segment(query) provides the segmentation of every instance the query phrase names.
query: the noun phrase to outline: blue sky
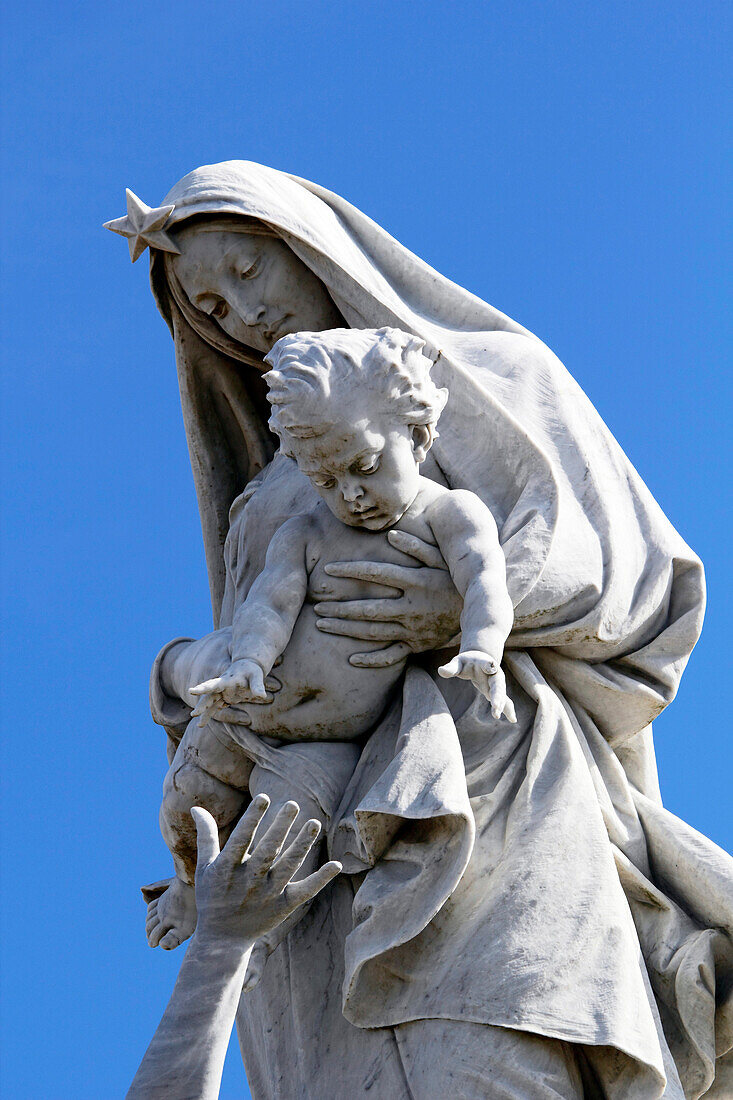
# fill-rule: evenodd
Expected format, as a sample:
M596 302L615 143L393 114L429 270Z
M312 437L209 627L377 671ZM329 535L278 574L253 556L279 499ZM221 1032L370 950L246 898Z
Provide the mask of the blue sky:
M721 2L506 3L320 2L98 3L29 2L6 11L3 40L3 306L4 636L2 660L6 735L3 799L4 1094L17 1100L101 1100L124 1093L165 1004L182 956L147 948L139 885L168 873L169 860L156 824L165 745L146 708L148 668L160 644L177 634L203 634L211 624L201 538L178 401L172 344L148 291L146 259L131 268L125 243L100 227L123 212L126 185L154 206L178 178L199 164L234 158L255 159L318 181L348 198L434 266L529 326L557 352L589 395L675 525L705 562L710 590L707 622L675 703L656 725L659 764L666 805L726 848L733 847L730 728L730 292L723 225L730 198L724 140L730 124L730 6ZM235 1051L221 1090L225 1100L246 1095Z

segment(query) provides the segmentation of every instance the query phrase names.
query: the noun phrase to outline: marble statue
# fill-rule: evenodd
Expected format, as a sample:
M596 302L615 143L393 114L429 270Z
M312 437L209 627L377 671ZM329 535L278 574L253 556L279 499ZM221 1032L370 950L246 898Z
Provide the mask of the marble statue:
M176 863L177 876L161 896L151 903L147 936L155 944L162 929L167 947L193 933L196 912L193 889L197 850L191 842L191 807L210 807L223 829L241 812L241 791L222 808L221 787L232 788L250 760L248 731L288 743L304 741L307 764L339 771L347 782L358 761L357 743L376 725L405 670L406 656L384 668L350 663L350 640L337 635L322 640L316 627L330 588L324 566L331 560L394 560L395 550L380 532L403 530L438 548L464 604L460 619L461 651L437 673L469 679L490 701L494 718L516 719L501 667L504 645L513 624L513 609L506 585L505 565L493 516L479 497L467 490L452 490L418 474L436 434L436 422L448 395L430 382L430 359L423 354L424 342L395 330L340 329L281 338L264 361L276 368L265 375L274 412L268 423L281 441L281 452L294 459L323 500L311 511L291 518L280 527L269 545L264 567L234 615L229 646L232 662L221 675L190 688L189 699L200 722L188 729L177 750L166 780L161 822ZM264 683L280 657L277 691L268 694ZM250 774L245 790L256 794L259 776ZM370 652L383 653L381 643L371 643ZM241 749L234 773L230 760ZM219 751L226 730L226 754ZM217 720L215 737L208 722Z
M254 843L257 830L270 804L266 795L254 797L221 851L217 821L202 806L191 809L197 831L198 856L195 883L199 918L195 936L181 968L171 999L128 1092L128 1100L181 1100L185 1097L209 1099L218 1095L224 1059L250 954L258 937L279 925L329 883L342 868L337 861L329 862L302 881L292 882L321 832L318 820L307 822L293 840L291 830L301 808L295 803L284 803L264 836Z
M150 677L153 718L167 731L169 764L160 819L177 875L147 887L149 943L170 949L194 933L188 952L201 952L202 903L193 887L198 844L192 806L212 814L224 843L261 795L270 798L263 829L296 802L295 828L317 820L324 832L297 874L338 861L343 872L246 948L236 971L243 993L233 1012L254 1100L283 1098L602 1097L625 1100L733 1096L733 859L662 807L650 726L673 697L703 622L704 582L701 564L670 524L579 387L544 343L505 315L438 274L343 199L312 183L256 164L235 161L194 170L152 209L128 192L128 214L108 226L128 239L133 262L149 247L152 291L174 339L183 413L203 529L215 626L203 639L176 638L161 649ZM211 1027L185 1016L190 1047L212 1060Z

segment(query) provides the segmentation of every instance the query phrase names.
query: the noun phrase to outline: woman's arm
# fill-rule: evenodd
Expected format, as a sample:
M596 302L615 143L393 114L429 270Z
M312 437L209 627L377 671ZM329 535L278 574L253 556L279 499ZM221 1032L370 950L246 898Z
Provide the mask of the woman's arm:
M280 855L300 808L293 802L285 803L262 840L250 851L257 826L267 810L269 799L260 794L250 805L220 854L217 826L209 812L197 807L193 811L198 837L198 862L196 876L197 928L183 962L172 997L129 1090L126 1100L214 1100L218 1095L226 1050L237 1010L249 956L255 940L275 928L302 904L311 899L341 871L341 864L332 861L297 884L291 881L310 851L321 829L316 820L309 821Z
M222 672L230 663L231 628L227 627L213 632L197 640L181 639L167 646L156 661L153 671L157 684L167 698L178 702L187 708L194 707L197 701L190 693L190 689L202 680L210 678ZM153 696L153 686L151 682L151 700Z

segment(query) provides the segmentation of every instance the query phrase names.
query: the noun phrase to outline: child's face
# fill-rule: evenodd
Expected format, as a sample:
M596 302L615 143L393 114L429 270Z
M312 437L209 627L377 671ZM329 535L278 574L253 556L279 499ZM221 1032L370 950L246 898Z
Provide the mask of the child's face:
M383 422L364 422L359 425L336 425L325 434L314 439L290 441L299 467L309 478L334 515L345 524L377 531L390 527L399 520L417 495L419 484L419 470L411 426L385 418Z

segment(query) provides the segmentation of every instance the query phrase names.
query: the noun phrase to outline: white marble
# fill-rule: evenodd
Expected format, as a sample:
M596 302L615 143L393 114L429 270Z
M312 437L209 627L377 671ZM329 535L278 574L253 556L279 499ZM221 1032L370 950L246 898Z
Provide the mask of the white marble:
M197 834L196 896L199 914L197 931L180 971L172 996L128 1093L128 1100L193 1100L214 1100L218 1095L225 1055L250 954L257 939L277 927L324 888L342 870L338 861L329 862L301 881L293 883L293 875L301 868L320 832L320 823L311 819L295 836L292 828L300 810L296 802L283 805L265 834L255 837L269 806L266 796L256 796L237 824L222 851L215 819L202 807L192 808Z
M724 1096L732 1042L733 860L661 806L650 724L671 701L703 621L702 565L669 523L579 387L544 344L505 315L439 275L344 200L316 185L249 162L227 162L191 172L157 206L120 220L135 252L147 231L166 234L165 244L150 240L152 291L174 339L184 420L202 521L216 629L201 640L179 638L162 649L150 679L153 715L167 729L171 761L162 823L179 879L153 887L157 941L173 947L193 925L191 797L174 798L203 756L212 786L200 794L225 833L255 795L267 792L275 808L290 797L326 827L328 852L345 870L302 916L294 913L252 950L237 1022L254 1098L370 1095L421 1100L460 1095L561 1096L582 1096L588 1071L611 1100ZM379 510L405 481L439 500L477 500L496 528L514 620L498 629L501 643L475 645L502 668L518 720L509 723L472 682L453 675L454 643L472 602L431 523L370 532L347 512L368 499L365 485L350 482L341 447L391 436L357 386L335 403L340 435L308 436L309 415L286 440L298 463L275 449L262 373L274 346L276 376L289 357L322 356L341 371L346 353L323 352L335 329L374 330L386 327L414 336L432 362L432 385L447 394L436 437L403 425L397 433L414 458L380 489ZM292 633L257 631L268 652L257 652L250 617L260 578L279 566L282 543L294 529L298 551L314 546L288 606ZM287 695L296 689L298 625L312 616L309 679L322 675L321 719L285 723ZM397 667L389 704L357 742L339 738L330 714L353 720L349 693L358 673L385 679L372 698L382 701ZM488 523L474 542L479 562L495 542ZM253 658L263 674L260 681L228 669ZM272 695L272 702L243 701L243 688ZM284 716L274 742L265 712ZM368 537L382 545L379 554L356 549ZM191 692L214 679L215 696Z

